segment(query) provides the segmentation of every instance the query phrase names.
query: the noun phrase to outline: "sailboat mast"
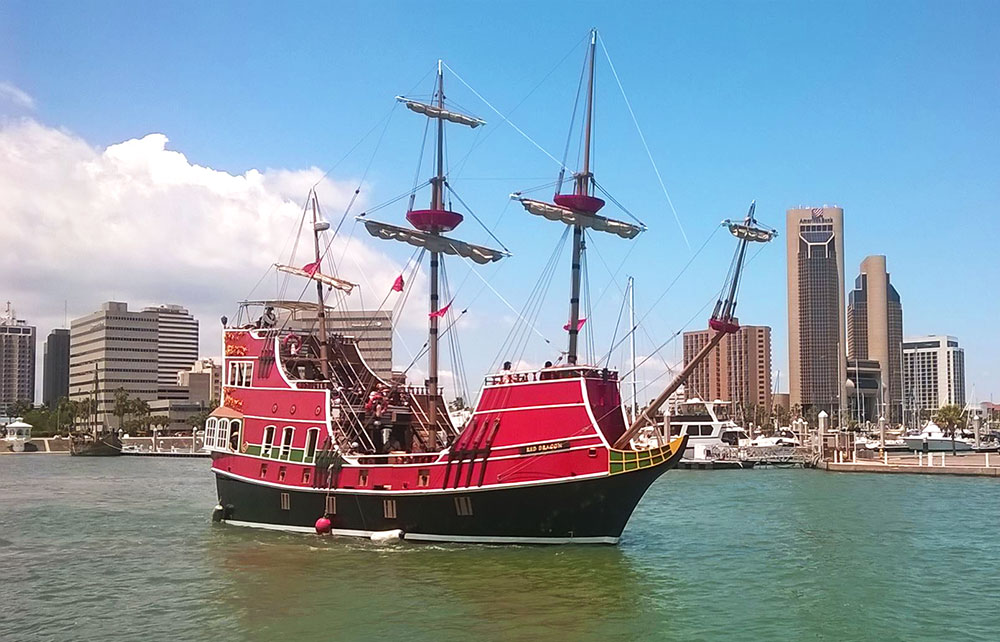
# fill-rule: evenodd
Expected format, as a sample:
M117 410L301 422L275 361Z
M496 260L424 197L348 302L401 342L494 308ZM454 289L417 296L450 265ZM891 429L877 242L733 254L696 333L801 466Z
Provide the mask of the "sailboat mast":
M316 282L318 309L317 315L320 339L320 368L324 378L329 380L328 341L323 285L318 279ZM314 234L314 246L316 269L318 270L321 259L320 248L320 232L330 227L327 223L319 221L317 199L314 191L312 201L313 226Z
M430 306L428 352L428 374L427 383L429 404L428 417L429 427L428 432L430 450L436 450L438 375L438 345L439 317L436 313L439 309L439 272L440 252L431 251L430 256ZM437 118L437 174L432 181L432 195L431 210L444 210L444 145L444 118ZM438 60L438 81L437 104L440 109L444 110L443 76L442 61ZM433 235L440 234L434 230Z
M635 335L636 326L635 321L634 290L634 278L630 276L628 280L629 308L630 330L631 382L631 395L629 419L631 422L636 416L638 411L637 394L637 374L636 369L637 365Z
M569 338L567 357L567 364L576 365L578 358L579 313L581 281L581 260L584 247L582 225L576 224L573 229L572 261L571 266L571 284L570 317L568 326ZM583 166L575 178L575 194L583 196L589 195L591 174L590 169L591 138L592 130L594 75L594 69L597 31L592 29L588 60L589 67Z

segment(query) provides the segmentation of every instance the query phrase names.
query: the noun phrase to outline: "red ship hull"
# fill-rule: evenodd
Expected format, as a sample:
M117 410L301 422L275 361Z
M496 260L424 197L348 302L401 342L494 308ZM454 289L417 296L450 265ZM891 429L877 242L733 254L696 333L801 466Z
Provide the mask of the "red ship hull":
M686 437L652 448L621 450L610 447L626 430L616 373L585 366L502 373L488 377L470 422L459 432L452 428L440 398L430 399L419 390L385 384L369 371L350 337L331 337L328 381L317 380L307 348L287 340L288 332L245 328L226 332L226 382L223 407L216 410L206 427L206 445L212 452L219 499L218 519L233 524L312 533L318 518L327 516L336 535L370 536L374 532L398 530L407 540L509 543L615 543L649 484L679 462ZM428 403L439 403L437 433L451 442L445 450L429 452L422 446L430 429L425 410Z

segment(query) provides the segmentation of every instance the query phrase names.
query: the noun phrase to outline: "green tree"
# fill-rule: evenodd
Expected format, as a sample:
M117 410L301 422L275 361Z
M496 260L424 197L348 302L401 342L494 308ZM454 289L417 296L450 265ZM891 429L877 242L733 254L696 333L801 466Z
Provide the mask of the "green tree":
M943 431L949 435L953 435L956 429L964 424L964 414L962 408L957 405L952 404L943 406L937 410L934 416L934 420Z
M205 408L189 417L184 421L195 430L204 428L207 419L213 410L209 408Z

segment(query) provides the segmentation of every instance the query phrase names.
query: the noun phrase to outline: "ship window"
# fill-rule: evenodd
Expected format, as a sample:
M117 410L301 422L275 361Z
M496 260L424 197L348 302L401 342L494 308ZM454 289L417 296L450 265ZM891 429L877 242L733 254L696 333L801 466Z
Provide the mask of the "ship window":
M290 510L290 494L286 492L280 493L280 504L281 510Z
M261 478L265 478L267 474L267 464L265 463L261 464L260 471L260 476Z
M283 430L282 442L280 451L279 452L279 459L289 459L294 431L294 427L286 426Z
M709 436L711 435L713 431L713 427L709 425L710 426L701 426L700 428L700 432L701 436Z
M384 505L384 517L388 519L395 519L397 515L396 514L396 501L393 499L385 499L383 503Z
M218 422L217 429L215 433L213 446L220 449L225 449L227 434L229 427L229 419L220 419Z
M273 448L275 436L276 427L272 425L265 427L261 447L261 456L265 457L269 457Z
M307 433L304 457L304 461L310 461L314 460L318 440L319 428L310 428Z
M359 483L358 481L359 486L366 486L368 483L368 470L360 470L359 473Z
M309 484L311 481L311 468L304 468L302 472L302 484Z
M238 452L240 448L241 434L240 436L241 426L241 422L238 420L233 420L230 422L229 433L229 449L235 452Z
M419 469L418 474L417 487L428 487L429 485L430 469Z
M204 444L209 448L214 447L215 434L217 422L217 418L211 417L206 420Z
M685 434L691 436L697 436L699 433L699 427L697 426L688 426L686 429Z
M227 382L229 386L236 387L248 387L251 385L252 377L253 363L248 361L231 361L229 365L227 376Z
M337 511L336 504L336 496L332 495L328 495L326 499L326 515L335 515Z
M471 516L473 513L471 497L465 496L461 497L456 497L454 500L457 515L462 516Z

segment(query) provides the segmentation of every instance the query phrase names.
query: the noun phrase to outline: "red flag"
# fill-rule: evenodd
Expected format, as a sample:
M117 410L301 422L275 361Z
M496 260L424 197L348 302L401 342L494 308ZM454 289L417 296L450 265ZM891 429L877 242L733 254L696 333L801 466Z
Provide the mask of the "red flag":
M586 318L582 318L578 320L576 329L578 333L582 328L586 322ZM568 321L563 327L564 330L569 331L570 329L570 324Z
M404 281L402 275L398 275L392 287L392 291L402 292L404 288Z
M308 274L308 275L312 276L319 270L320 266L320 262L319 261L312 263L310 263L302 267L302 270Z
M448 304L436 311L429 313L429 318L439 318L443 317L453 302L449 302Z

